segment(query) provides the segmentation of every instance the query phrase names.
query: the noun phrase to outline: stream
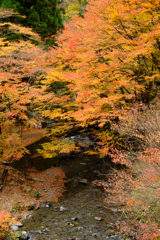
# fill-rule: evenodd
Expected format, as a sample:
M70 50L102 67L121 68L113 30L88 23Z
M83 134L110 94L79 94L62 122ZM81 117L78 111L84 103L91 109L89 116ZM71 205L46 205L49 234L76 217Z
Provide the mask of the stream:
M59 165L65 173L67 178L66 188L64 194L59 198L58 202L51 202L51 207L44 207L34 211L31 218L23 221L22 231L31 232L33 239L46 240L78 240L85 239L89 240L98 239L123 239L121 236L122 234L119 229L119 222L122 214L118 207L107 205L107 201L104 199L107 197L102 187L96 187L93 183L94 180L103 178L95 172L98 170L100 172L105 169L106 173L110 171L108 166L103 161L103 160L92 156L88 157L83 154L79 154L62 158Z

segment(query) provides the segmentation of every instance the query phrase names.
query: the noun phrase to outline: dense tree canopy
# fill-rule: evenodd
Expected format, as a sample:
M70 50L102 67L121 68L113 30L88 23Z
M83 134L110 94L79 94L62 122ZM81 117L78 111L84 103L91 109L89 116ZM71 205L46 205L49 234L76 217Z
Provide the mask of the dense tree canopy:
M72 93L67 105L63 109L63 101L60 110L55 109L61 118L66 118L70 121L78 121L83 127L97 123L102 132L97 136L101 138L104 148L104 155L108 150L107 144L110 137L106 130L105 126L110 119L118 115L118 111L124 109L131 107L133 103L142 101L148 104L159 93L159 72L160 50L159 43L160 39L159 24L159 1L145 1L133 0L127 1L119 0L115 0L98 1L90 0L83 18L76 16L65 28L62 35L58 39L59 48L50 54L50 59L56 67L50 75L48 79L48 84L57 81L63 81L68 83L68 87Z
M75 16L71 22L65 26L65 29L58 40L59 48L45 52L38 48L34 51L35 47L30 48L29 45L23 46L19 45L25 55L28 51L30 59L36 51L36 62L39 53L38 65L48 72L48 77L45 77L45 85L48 92L52 93L53 99L44 110L41 114L52 119L60 119L67 122L61 127L53 130L53 132L57 131L62 136L62 132L66 133L67 129L71 127L71 121L84 127L92 126L98 126L99 130L96 134L104 147L103 152L104 156L108 150L108 138L111 138L106 129L107 123L112 119L119 116L119 110L128 109L133 103L142 101L148 104L159 93L159 64L160 50L159 43L160 39L159 28L159 1L151 1L147 2L136 0L125 1L121 0L116 1L112 0L100 1L89 0L83 18ZM39 2L34 4L30 2L22 1L22 10L28 19L30 19L30 11L37 9L44 4L50 7L56 6L59 2ZM37 62L31 66L27 57L21 70L15 70L16 74L22 74L23 69L33 69L27 70L27 74L36 70ZM9 74L13 77L13 71L4 72L5 65L2 66L4 78ZM52 65L52 69L45 69ZM9 25L15 30L14 25ZM29 7L24 9L25 4ZM19 65L15 62L14 67ZM22 27L18 31L22 32ZM18 59L15 55L14 59ZM13 46L10 51L13 51Z
M16 0L7 1L3 0L2 2L1 0L1 6L4 7L9 7L13 9L17 12L21 14L21 15L26 17L20 20L23 22L24 26L27 26L32 27L33 30L39 34L44 38L48 38L53 42L55 41L54 36L57 32L59 30L63 28L63 22L62 15L63 9L58 7L59 0L48 0L36 1L38 0L30 1L24 0L20 1ZM53 39L50 39L51 35Z

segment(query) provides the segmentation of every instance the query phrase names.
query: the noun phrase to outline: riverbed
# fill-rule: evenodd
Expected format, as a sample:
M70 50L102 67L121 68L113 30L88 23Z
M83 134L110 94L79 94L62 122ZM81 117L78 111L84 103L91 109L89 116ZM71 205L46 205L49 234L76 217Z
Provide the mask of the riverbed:
M27 220L23 221L23 226L21 230L31 232L34 238L41 240L43 239L48 240L54 240L58 239L65 240L74 239L78 240L83 239L91 240L96 239L121 239L122 233L119 226L122 216L121 209L116 206L114 206L107 204L107 196L103 189L94 185L94 180L101 179L103 177L97 173L102 171L109 174L109 161L107 165L105 160L94 157L89 157L82 154L61 158L59 167L66 173L67 182L63 196L59 198L58 202L51 202L51 206L45 205L41 208L34 211L32 217Z

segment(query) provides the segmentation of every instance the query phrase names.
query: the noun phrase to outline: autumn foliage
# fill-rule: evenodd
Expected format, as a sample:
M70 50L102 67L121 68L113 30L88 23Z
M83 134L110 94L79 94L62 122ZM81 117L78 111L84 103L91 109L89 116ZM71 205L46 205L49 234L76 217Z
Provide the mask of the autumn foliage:
M17 221L11 218L11 214L8 212L4 210L0 210L0 239L6 239L6 238L8 235L8 233L10 229L10 225L8 225L12 222L13 223L18 223Z
M140 227L139 238L146 239L146 231L150 239L157 239L159 235L159 223L156 218L159 201L159 192L158 188L159 180L159 115L160 53L160 26L159 19L160 15L159 0L89 0L82 17L76 15L65 27L64 32L58 36L58 48L47 51L28 42L20 41L15 43L11 42L6 43L1 40L2 63L0 67L1 71L1 85L0 94L2 95L0 108L1 112L0 122L6 128L11 125L23 125L27 127L36 125L36 121L32 119L31 111L40 112L42 117L52 119L56 125L47 133L51 140L43 145L43 149L38 152L45 157L51 157L64 152L77 151L75 142L64 139L73 129L78 128L84 131L90 130L97 144L95 149L86 153L91 154L99 154L101 158L109 155L115 164L121 164L125 169L121 172L113 172L112 178L106 183L101 183L107 192L110 188L112 192L111 199L126 205L125 212L134 213L136 217L130 215ZM3 145L10 141L10 136L1 139ZM45 73L42 78L37 79L37 70ZM15 25L9 24L11 28L15 29ZM144 204L144 195L146 200L147 204ZM23 32L22 27L18 31ZM153 236L150 231L154 232Z
M55 98L54 104L56 104L60 107L43 113L52 116L57 116L58 112L61 119L66 120L65 124L68 126L74 123L84 128L93 127L93 133L95 138L97 138L98 147L94 151L90 151L90 154L99 154L102 158L109 154L114 162L122 164L128 167L132 171L128 173L123 172L113 180L113 185L116 179L116 185L115 193L119 189L119 200L126 203L130 207L136 205L138 210L142 213L146 206L143 205L143 199L138 200L139 197L132 197L129 189L133 188L137 195L143 195L143 188L149 191L156 185L153 199L146 199L148 206L142 221L147 222L151 215L146 213L151 211L150 207L153 203L158 204L159 195L156 183L159 179L158 175L159 163L159 138L157 134L159 127L159 104L155 105L159 97L159 64L160 58L159 1L123 0L109 0L97 1L89 0L83 19L77 16L67 25L58 40L59 48L52 51L50 58L54 68L48 75L46 83L49 86L56 82L60 82L67 83L69 96L65 102L60 102L60 98ZM49 142L49 148L45 147L44 152L55 150L58 146L54 136L53 142ZM158 224L155 219L154 234L153 239L160 235L157 229ZM120 187L126 182L125 186L126 192ZM147 239L146 236L138 235L142 239ZM141 224L141 229L145 229L145 224ZM152 240L151 232L147 234ZM152 109L151 104L154 104Z
M129 108L133 102L142 101L148 104L151 100L157 96L159 90L158 86L159 80L159 25L158 18L159 14L158 5L159 1L114 1L91 1L86 7L86 11L83 18L75 16L71 22L65 26L65 29L58 39L59 48L50 52L50 56L48 60L53 63L53 70L49 75L46 84L50 85L56 82L62 82L67 83L67 87L70 92L64 102L62 98L54 98L54 103L59 106L55 109L47 112L46 115L55 116L59 114L60 118L77 121L84 127L97 124L101 128L103 128L111 117L119 116L118 109L125 108ZM104 140L104 131L102 130L103 135Z
M37 121L35 113L41 110L42 103L50 99L49 95L45 92L42 81L45 73L45 67L42 67L38 61L39 55L43 53L43 45L40 47L34 45L31 41L40 41L40 37L30 29L17 24L9 23L0 23L1 30L0 47L0 98L0 119L1 133L0 148L4 149L3 156L6 159L19 159L27 151L23 145L20 137L19 130L21 128L26 128L37 127L37 122L40 121L40 116ZM26 40L6 41L5 36L12 33L18 33L26 37Z
M60 168L56 167L53 167L48 170L46 170L42 172L38 172L34 170L31 170L30 175L33 179L37 179L36 180L34 183L34 188L36 189L37 193L42 195L42 199L46 201L53 201L57 202L59 197L60 197L65 190L64 184L65 182L65 173ZM38 198L38 195L37 196Z
M159 154L160 156L159 141L159 115L160 111L159 106L159 101L148 109L144 104L136 105L128 112L121 111L121 115L125 117L117 124L112 124L112 128L118 130L123 140L123 149L117 148L112 149L111 156L113 162L122 164L127 168L120 171L113 171L109 181L108 182L97 183L103 185L105 189L110 195L107 201L124 204L124 210L127 216L134 220L134 225L136 225L136 231L134 230L137 239L158 239L160 234L159 227L159 200L160 194L159 187L160 175L159 177L160 165L160 161Z

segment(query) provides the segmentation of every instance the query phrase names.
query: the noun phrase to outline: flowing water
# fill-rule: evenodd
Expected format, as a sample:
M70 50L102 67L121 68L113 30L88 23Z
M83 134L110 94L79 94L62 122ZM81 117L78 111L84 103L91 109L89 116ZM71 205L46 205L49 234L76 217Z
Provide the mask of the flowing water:
M106 174L109 170L104 163L103 160L95 157L87 157L82 154L66 157L60 160L60 167L65 171L68 181L66 185L66 190L62 197L60 197L58 203L50 203L53 205L35 210L33 216L29 219L24 221L22 230L31 232L36 239L43 240L41 239L50 240L66 240L77 239L75 240L85 239L89 240L96 239L122 239L121 234L118 229L121 212L114 206L110 206L107 204L106 195L102 188L96 187L93 183L94 180L102 178L96 173L97 170L101 172L105 168Z

